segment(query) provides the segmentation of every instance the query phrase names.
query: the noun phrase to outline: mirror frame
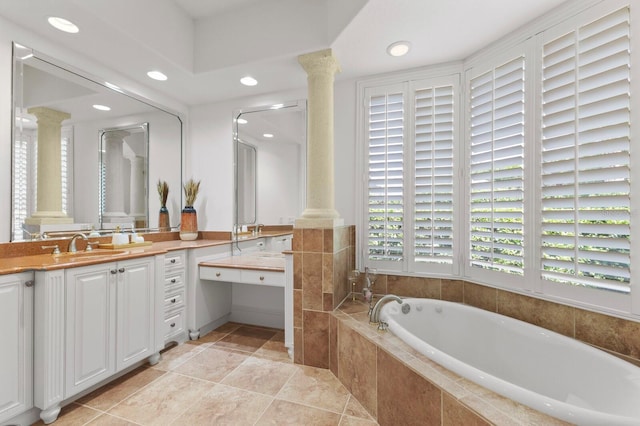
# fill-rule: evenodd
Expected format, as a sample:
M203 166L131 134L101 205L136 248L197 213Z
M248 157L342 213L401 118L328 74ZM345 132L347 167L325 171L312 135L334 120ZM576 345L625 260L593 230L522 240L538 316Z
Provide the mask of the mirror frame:
M40 60L60 70L74 74L78 77L98 85L111 92L116 92L129 98L172 116L178 120L179 128L180 172L179 170L180 187L185 182L185 164L184 141L185 132L182 114L128 90L116 86L102 78L36 50L14 40L12 44L11 100L11 111L12 115L10 152L11 174L9 193L11 202L8 203L9 215L8 231L9 242L26 242L34 239L13 240L13 230L14 212L13 208L14 192L14 148L17 128L16 121L17 106L18 100L15 92L18 79L17 72L18 61L24 59L17 56L17 50L19 49ZM150 208L150 200L151 192L147 183L146 205L147 209L147 228L140 231L157 232L158 228L149 228L151 215ZM183 206L183 192L181 188L175 192L178 206ZM101 223L101 212L96 212L97 224ZM149 155L148 160L148 167L152 160ZM170 230L174 230L178 227L174 227ZM148 148L150 152L150 142ZM98 138L98 147L100 140ZM149 177L147 172L147 181Z

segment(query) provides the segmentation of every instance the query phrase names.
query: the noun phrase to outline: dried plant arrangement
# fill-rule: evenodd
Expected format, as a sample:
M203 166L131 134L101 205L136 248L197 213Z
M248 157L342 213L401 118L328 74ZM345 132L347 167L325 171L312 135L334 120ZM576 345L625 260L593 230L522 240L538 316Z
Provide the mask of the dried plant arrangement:
M166 181L164 181L158 180L157 187L158 192L161 205L161 207L166 207L166 203L168 198L169 188L169 187Z
M200 181L195 182L193 179L189 179L184 185L185 203L185 207L193 207L199 190L200 185Z

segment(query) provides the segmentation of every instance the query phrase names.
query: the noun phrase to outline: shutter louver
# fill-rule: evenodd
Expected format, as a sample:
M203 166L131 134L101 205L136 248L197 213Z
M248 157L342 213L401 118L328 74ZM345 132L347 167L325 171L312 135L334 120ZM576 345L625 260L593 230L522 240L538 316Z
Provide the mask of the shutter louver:
M414 262L431 262L452 264L453 258L453 146L454 124L454 91L452 85L416 90L415 95L415 203L414 219L415 235Z
M525 62L524 57L519 57L490 71L471 79L470 90L470 251L470 266L479 268L522 275L524 266L523 240L524 196L524 112L525 90L524 80Z
M541 263L543 279L577 285L628 292L630 279L630 56L629 9L624 8L545 44L543 51L542 221L542 256Z
M402 261L404 252L404 179L403 175L404 125L404 100L402 92L370 97L368 113L368 255L370 260Z

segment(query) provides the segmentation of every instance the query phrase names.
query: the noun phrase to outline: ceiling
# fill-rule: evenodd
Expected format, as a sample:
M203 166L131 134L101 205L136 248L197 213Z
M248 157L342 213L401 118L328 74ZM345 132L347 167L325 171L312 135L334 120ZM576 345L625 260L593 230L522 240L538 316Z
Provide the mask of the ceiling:
M172 0L1 0L0 16L56 44L62 45L137 83L188 106L306 86L306 74L297 62L298 55L331 47L343 70L335 79L340 80L464 59L474 52L558 6L566 0L512 1L508 0ZM76 34L61 33L45 23L48 16L59 16L73 21L81 30ZM409 40L413 47L405 57L395 58L386 54L385 47L398 40ZM151 81L145 73L152 69L162 70L170 79L163 82ZM244 87L238 80L249 74L260 82L256 87Z

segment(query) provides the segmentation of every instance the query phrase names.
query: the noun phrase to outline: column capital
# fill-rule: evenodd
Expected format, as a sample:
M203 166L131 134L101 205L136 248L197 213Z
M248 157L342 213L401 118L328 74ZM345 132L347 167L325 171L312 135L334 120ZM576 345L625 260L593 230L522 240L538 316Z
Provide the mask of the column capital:
M323 50L309 53L298 56L298 62L308 74L308 76L312 76L320 74L329 74L333 75L336 73L341 71L340 66L331 49L325 49Z
M60 111L45 107L32 107L27 110L28 113L36 116L38 123L56 124L59 125L65 120L71 118L71 115L68 113Z

